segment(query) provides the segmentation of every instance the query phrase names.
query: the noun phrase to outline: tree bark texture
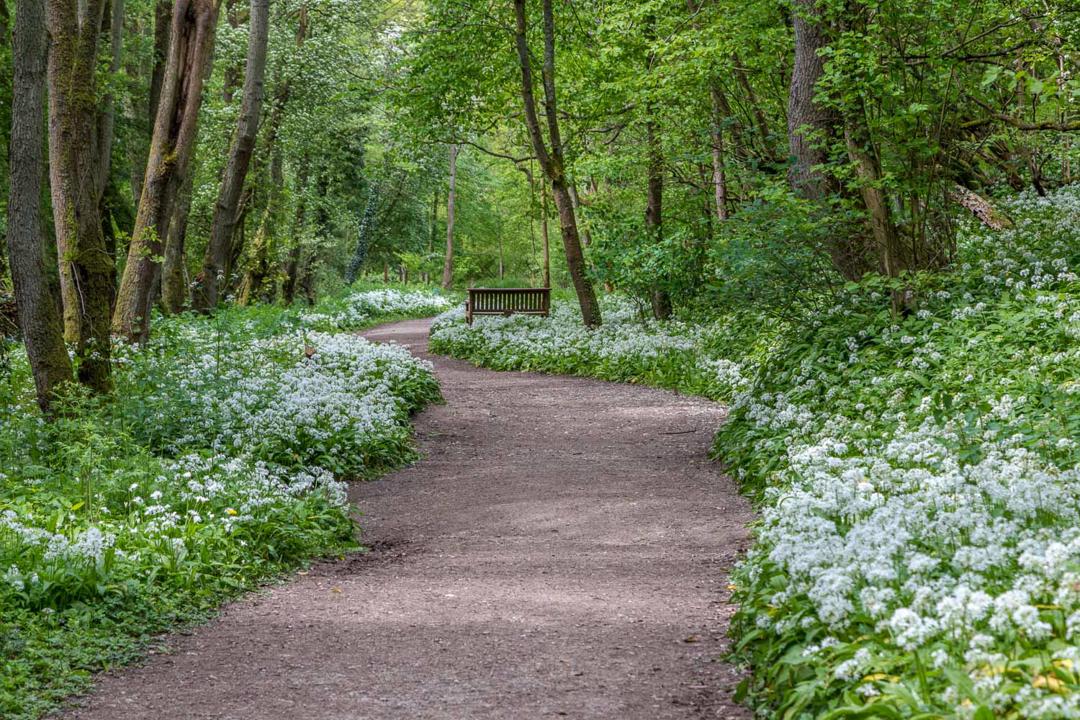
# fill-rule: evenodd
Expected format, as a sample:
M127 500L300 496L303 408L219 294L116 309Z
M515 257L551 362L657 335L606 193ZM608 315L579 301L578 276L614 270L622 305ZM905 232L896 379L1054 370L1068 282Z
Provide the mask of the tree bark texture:
M268 36L269 0L250 0L250 28L242 102L237 128L215 207L211 232L195 294L195 307L204 312L212 310L218 303L220 285L227 279L223 277L227 267L237 220L239 202L255 145L263 98Z
M47 278L41 222L41 194L44 170L42 117L45 105L47 41L44 0L17 0L13 52L13 90L10 156L10 190L8 200L8 251L19 320L40 406L48 414L58 387L72 379L73 370L64 342L60 313L51 295Z
M143 189L124 273L121 281L112 325L114 332L130 339L145 339L149 331L149 317L153 285L158 280L163 243L168 234L174 199L188 171L194 146L203 87L211 62L218 10L216 0L176 0L173 9L169 48Z
M837 112L821 106L815 99L818 84L824 74L825 62L821 52L829 46L828 30L817 0L795 0L793 18L795 41L795 58L789 91L788 124L790 151L794 161L789 171L789 181L795 195L824 205L830 198L840 196L844 191L836 177L821 168L830 161L829 146L844 141L843 121ZM846 280L857 280L869 269L863 239L858 233L829 239L825 248L835 268Z
M189 216L192 203L192 197L194 172L189 172L184 181L173 210L173 217L170 222L165 245L161 283L161 306L166 314L176 314L183 311L188 298L185 250Z
M48 0L46 17L50 41L48 55L50 176L66 339L76 347L78 379L96 393L111 390L109 317L113 287L113 263L106 246L100 215L101 185L100 153L95 152L99 141L96 81L99 40L106 2L100 0L73 0Z
M852 118L845 129L845 139L849 156L854 166L859 192L867 212L880 272L889 277L896 277L909 266L908 257L892 218L889 202L881 188L882 177L880 164L865 125Z
M793 20L795 40L795 55L789 92L788 115L788 130L791 154L794 160L789 172L789 181L794 192L801 197L812 200L822 200L837 191L837 182L818 167L829 160L824 144L838 136L839 119L833 111L822 107L814 101L817 85L824 73L824 60L819 54L827 45L827 36L816 0L794 0Z

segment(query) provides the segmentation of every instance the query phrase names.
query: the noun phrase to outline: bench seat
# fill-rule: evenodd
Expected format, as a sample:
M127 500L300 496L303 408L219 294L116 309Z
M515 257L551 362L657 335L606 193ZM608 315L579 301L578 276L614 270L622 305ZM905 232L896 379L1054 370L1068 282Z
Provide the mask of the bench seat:
M509 316L515 314L525 314L543 316L548 316L550 309L550 288L469 288L466 306L466 322L471 325L476 315L490 315Z

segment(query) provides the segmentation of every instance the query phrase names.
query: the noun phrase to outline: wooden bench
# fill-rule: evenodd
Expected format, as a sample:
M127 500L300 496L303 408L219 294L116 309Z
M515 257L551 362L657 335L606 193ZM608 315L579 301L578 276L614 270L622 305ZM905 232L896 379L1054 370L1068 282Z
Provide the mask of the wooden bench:
M548 316L550 309L550 288L469 288L466 306L466 322L471 325L475 315L492 315L509 316L513 314L525 314L543 316Z

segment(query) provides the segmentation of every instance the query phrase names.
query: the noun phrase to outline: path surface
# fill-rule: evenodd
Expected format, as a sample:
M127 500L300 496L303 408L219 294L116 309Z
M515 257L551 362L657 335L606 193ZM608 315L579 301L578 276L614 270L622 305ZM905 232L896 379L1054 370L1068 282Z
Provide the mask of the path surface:
M109 720L186 718L201 719L470 720L748 718L750 713L730 701L736 671L717 660L725 648L727 572L747 541L748 505L705 455L723 411L718 405L645 388L562 377L489 371L437 356L433 360L448 403L418 415L415 426L425 460L376 482L355 485L352 496L364 512L365 539L374 552L318 565L296 580L231 605L211 624L169 642L170 652L153 656L145 665L105 676L71 718ZM407 321L366 333L378 341L398 341L425 358L428 321Z

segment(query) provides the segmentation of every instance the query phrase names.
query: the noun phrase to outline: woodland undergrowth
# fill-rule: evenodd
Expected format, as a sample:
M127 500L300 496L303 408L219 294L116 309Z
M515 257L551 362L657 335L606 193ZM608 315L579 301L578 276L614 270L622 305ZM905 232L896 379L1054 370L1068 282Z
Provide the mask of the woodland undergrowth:
M36 718L69 695L86 688L92 673L133 659L159 632L207 617L221 602L318 556L339 554L359 548L354 518L346 501L345 481L377 475L414 457L409 416L441 396L429 366L399 347L371 343L350 332L392 318L432 315L448 302L430 292L353 289L305 313L266 306L224 309L212 319L191 315L155 318L155 334L145 346L119 345L114 353L116 391L106 399L71 394L50 423L35 411L33 387L22 348L9 347L0 376L0 717Z
M480 318L470 329L455 310L435 323L432 348L491 367L575 374L667 387L727 402L731 413L716 437L715 453L760 506L754 546L734 575L736 656L754 670L739 692L766 718L1080 718L1080 280L1080 188L1068 187L1046 197L1023 193L1001 204L1015 225L998 233L967 223L950 272L849 284L795 319L759 306L753 311L724 309L665 323L647 322L629 301L608 298L603 329L586 332L569 306L557 306L551 318ZM896 289L911 291L918 305L905 315L894 313L889 298Z

